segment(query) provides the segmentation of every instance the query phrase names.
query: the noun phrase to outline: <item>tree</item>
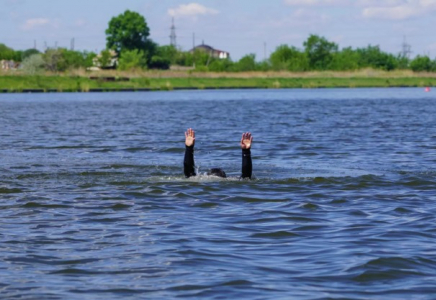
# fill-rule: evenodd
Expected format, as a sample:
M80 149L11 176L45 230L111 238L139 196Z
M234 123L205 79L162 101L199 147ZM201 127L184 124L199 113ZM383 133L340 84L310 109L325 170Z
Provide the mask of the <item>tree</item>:
M406 56L400 53L396 58L398 67L400 69L408 69L410 64L410 59Z
M110 50L103 50L98 57L98 63L101 68L106 68L110 67L111 61L111 54Z
M311 69L320 70L325 70L329 68L330 64L333 59L333 54L338 51L338 46L335 42L330 42L323 37L315 35L310 35L308 39L304 43L306 53L309 60L309 65Z
M124 51L130 51L134 50L145 51L149 50L150 44L148 39L149 33L149 28L144 17L138 13L127 10L124 13L112 18L109 23L109 27L106 31L107 48L115 50L119 54Z
M398 62L395 56L391 54L386 53L380 50L379 46L372 46L370 45L365 48L360 48L355 50L359 53L360 58L359 62L359 66L364 68L366 67L370 67L378 69L381 69L389 71L397 68Z
M91 52L84 51L83 54L83 55L85 59L85 67L92 67L94 64L94 58L98 57L97 56L97 54L91 51Z
M166 70L170 68L171 61L167 58L156 55L152 56L150 61L149 63L149 67L152 69L161 69Z
M86 67L86 58L84 54L80 52L72 50L64 49L60 49L63 60L63 62L62 60L63 65L59 67L64 70L71 68L75 68Z
M227 58L228 59L221 59L215 60L211 63L209 65L209 71L216 72L234 71L234 64L231 60Z
M351 70L355 70L359 69L359 64L358 64L360 57L359 53L355 50L354 51L351 47L347 47L338 52L334 54L333 53L333 58L331 63L330 65L330 69L340 71Z
M193 66L194 62L194 57L192 53L190 52L178 52L176 58L175 64L177 65L184 66L189 66L189 67Z
M435 65L428 56L423 56L417 55L410 63L410 68L415 72L420 72L425 71L429 72L434 70L435 69Z
M248 54L241 58L234 66L236 71L246 72L247 71L255 71L256 67L255 54Z
M143 52L138 50L127 51L127 50L123 52L122 52L121 56L119 60L119 69L122 70L127 70L146 67L146 60Z
M61 51L58 49L49 49L43 54L43 58L45 62L45 68L50 71L52 72L63 71L65 70L63 66L64 66L64 59L63 59Z
M279 45L276 49L270 56L270 61L273 69L276 70L302 71L305 71L309 69L308 60L306 54L301 52L295 47L290 47L287 45Z
M193 63L194 63L196 67L208 66L210 64L215 60L209 52L203 50L197 49L192 53L193 57Z
M170 64L175 64L177 59L178 51L175 46L171 45L166 45L162 46L158 46L156 50L156 55L168 61L170 61Z
M31 48L29 49L28 49L22 52L21 58L24 63L24 61L25 59L35 54L40 54L40 51L36 50L38 49Z
M45 62L42 54L33 54L33 55L26 57L23 61L21 65L23 71L27 73L32 75L42 70L44 66Z
M19 51L15 51L11 48L10 48L3 44L0 44L0 60L8 60L21 61L21 52Z

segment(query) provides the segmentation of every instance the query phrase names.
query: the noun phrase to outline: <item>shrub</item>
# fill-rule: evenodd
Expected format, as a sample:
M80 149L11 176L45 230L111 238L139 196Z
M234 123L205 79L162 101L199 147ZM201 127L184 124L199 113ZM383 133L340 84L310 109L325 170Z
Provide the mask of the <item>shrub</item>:
M122 52L121 56L119 60L118 69L123 70L129 70L137 68L145 68L146 66L146 60L145 56L143 52L138 50L133 50L129 51L127 50L123 52Z
M34 74L39 72L43 70L45 63L45 62L42 55L40 54L34 54L24 59L24 60L21 65L21 67L23 71L29 74Z

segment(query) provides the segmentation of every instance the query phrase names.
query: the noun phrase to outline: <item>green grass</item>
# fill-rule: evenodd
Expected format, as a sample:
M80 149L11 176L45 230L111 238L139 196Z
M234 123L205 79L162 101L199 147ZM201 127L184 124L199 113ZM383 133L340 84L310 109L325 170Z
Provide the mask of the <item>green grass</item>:
M142 77L133 78L129 81L120 81L108 82L96 80L92 80L87 77L75 76L63 76L37 75L33 76L23 75L4 75L0 77L0 90L6 90L12 92L20 92L27 89L40 89L46 91L57 91L86 92L93 89L112 90L135 89L170 90L178 88L194 88L198 89L215 88L324 88L347 87L345 88L370 87L413 87L436 86L436 78L430 77L343 77L285 77L287 78L273 77L234 78L228 77L216 78L198 77L174 77L170 78Z

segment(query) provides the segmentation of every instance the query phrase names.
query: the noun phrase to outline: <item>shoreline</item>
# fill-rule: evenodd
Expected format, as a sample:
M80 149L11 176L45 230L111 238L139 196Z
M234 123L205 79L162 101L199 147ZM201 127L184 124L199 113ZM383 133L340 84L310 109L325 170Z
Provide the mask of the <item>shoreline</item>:
M110 89L112 88L100 89L101 88L94 89L90 89L86 91L78 90L37 89L26 89L18 90L0 89L0 94L31 94L54 93L100 93L123 92L155 92L164 91L168 92L175 91L184 91L207 90L258 90L262 89L267 90L281 90L304 89L349 89L380 88L423 88L427 87L432 88L436 88L436 84L435 86L373 86L355 87L343 86L327 87L323 86L313 87L291 87L275 88L253 87L206 87L202 88L194 87L177 87L170 89L160 89L140 88L134 89L130 88L120 89L116 88Z
M299 89L318 88L378 88L401 87L436 87L436 78L427 74L421 74L422 76L410 76L410 74L384 74L384 76L359 76L355 74L350 76L330 76L320 73L315 76L306 76L299 74L299 77L249 77L249 73L244 77L225 77L230 74L225 74L221 77L207 77L207 74L179 77L161 77L139 76L120 76L116 74L102 74L98 77L63 74L57 76L52 74L44 75L0 74L0 93L44 93L67 92L138 92L184 90L208 90L239 89L290 89L295 88ZM217 74L209 74L213 76Z

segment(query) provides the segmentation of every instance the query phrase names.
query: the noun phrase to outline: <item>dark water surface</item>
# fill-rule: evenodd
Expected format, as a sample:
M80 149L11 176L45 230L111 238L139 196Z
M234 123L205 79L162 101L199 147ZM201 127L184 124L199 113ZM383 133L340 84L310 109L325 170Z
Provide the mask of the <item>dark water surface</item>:
M168 299L180 297L210 299L436 299L436 94L418 89L327 89L323 90L257 90L79 94L0 94L0 248L0 299ZM196 161L201 173L216 165L235 177L225 180L201 176L191 179L183 178L184 130L189 127L197 129ZM240 181L241 153L238 143L243 131L252 131L254 138L252 151L255 181Z

